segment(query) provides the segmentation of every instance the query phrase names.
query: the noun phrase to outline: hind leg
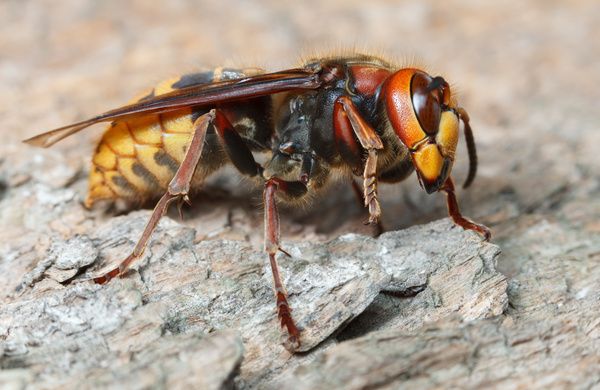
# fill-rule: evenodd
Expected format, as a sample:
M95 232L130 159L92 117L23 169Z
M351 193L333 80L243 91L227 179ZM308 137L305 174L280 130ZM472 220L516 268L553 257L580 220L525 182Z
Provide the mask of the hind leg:
M215 115L214 110L196 119L194 126L194 131L192 139L184 158L175 175L169 184L167 191L158 202L153 211L152 215L135 247L130 255L115 268L103 275L94 279L95 283L103 284L115 277L124 273L133 261L141 257L147 245L148 241L159 222L168 209L169 205L178 199L188 201L188 194L190 189L191 181L202 152L208 127L214 119Z
M94 278L95 283L103 284L115 277L124 273L133 262L142 256L150 238L162 217L166 212L171 204L176 201L184 201L189 203L188 195L190 190L191 182L202 154L207 132L210 125L214 126L226 153L233 164L241 172L249 176L259 175L263 168L253 160L254 158L242 139L224 115L219 111L214 109L200 117L194 122L193 136L184 158L175 175L169 184L166 192L158 202L141 236L130 255L115 268L101 276Z

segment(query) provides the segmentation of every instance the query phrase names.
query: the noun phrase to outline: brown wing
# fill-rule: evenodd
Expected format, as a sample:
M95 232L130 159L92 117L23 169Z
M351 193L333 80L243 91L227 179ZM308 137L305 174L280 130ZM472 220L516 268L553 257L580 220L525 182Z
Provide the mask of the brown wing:
M67 137L96 123L140 116L152 113L155 114L195 106L212 105L298 89L316 89L323 84L318 69L308 68L301 68L247 77L240 79L223 81L184 88L108 111L92 118L43 133L23 141L32 145L46 148Z

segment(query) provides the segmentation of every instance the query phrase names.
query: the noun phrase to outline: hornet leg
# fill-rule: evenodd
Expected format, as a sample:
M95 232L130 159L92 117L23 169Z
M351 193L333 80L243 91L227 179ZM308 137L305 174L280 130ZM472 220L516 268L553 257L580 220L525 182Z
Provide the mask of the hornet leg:
M351 185L356 198L360 206L364 206L365 200L363 190L357 182L353 179L351 179ZM381 221L381 220L378 219L376 223L375 228L374 237L377 237L382 234L385 230Z
M167 191L161 198L154 209L150 219L145 228L142 235L131 254L114 269L99 277L94 278L94 282L101 284L106 283L113 278L124 273L133 261L141 257L147 245L148 241L163 215L165 214L170 204L179 199L189 201L188 194L192 178L201 155L208 127L210 123L214 120L215 114L214 109L208 113L198 118L194 124L194 131L192 139L184 158L175 175L169 184Z
M249 149L226 117L219 110L212 110L197 119L194 124L194 131L193 136L183 161L169 184L167 191L158 202L140 238L131 254L115 268L103 275L94 279L95 283L103 284L115 277L123 274L132 263L142 256L152 234L161 218L166 212L170 204L177 200L189 202L188 194L193 176L201 156L208 127L213 124L226 153L233 164L240 172L249 176L254 176L262 172L262 167L256 163Z
M465 229L474 231L482 235L485 241L489 241L491 234L490 230L485 226L474 222L462 216L459 209L457 199L455 193L455 186L450 176L441 189L447 193L447 205L450 217L453 219L454 223Z
M377 194L377 150L383 149L383 144L379 136L374 130L361 116L356 107L350 98L346 96L340 96L335 104L334 111L334 125L338 139L338 144L343 142L350 145L346 145L348 150L354 149L350 144L355 141L349 139L348 132L348 127L350 127L362 146L367 152L367 158L364 164L363 175L363 191L364 205L369 209L369 218L368 223L377 223L381 214L381 210Z
M265 250L268 254L273 277L278 317L282 327L286 327L289 336L289 340L293 348L298 348L300 345L299 331L291 315L291 309L287 300L287 293L282 283L276 258L277 251L280 250L280 227L275 195L277 191L281 191L293 196L300 196L306 193L307 189L306 185L300 181L296 182L289 182L275 178L271 178L266 181L264 190L265 222Z

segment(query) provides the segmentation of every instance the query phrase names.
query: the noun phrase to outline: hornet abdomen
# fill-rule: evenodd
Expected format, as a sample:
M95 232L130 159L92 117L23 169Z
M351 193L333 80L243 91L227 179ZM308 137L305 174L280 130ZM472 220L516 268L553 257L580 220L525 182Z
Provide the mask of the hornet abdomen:
M196 109L186 109L112 122L105 131L93 157L89 180L89 189L85 204L88 208L100 200L114 201L118 199L129 201L145 200L158 197L163 194L184 158L191 136L194 121L213 107L204 107ZM246 101L227 104L220 107L241 136L249 141L249 146L254 150L268 147L271 134L271 97L262 97ZM235 79L263 73L259 68L239 69L217 68L209 71L189 74L161 82L152 91L132 101L136 102L189 86L212 83L217 81ZM213 129L209 129L204 149L194 177L192 189L196 189L206 177L228 161L225 155L219 139Z

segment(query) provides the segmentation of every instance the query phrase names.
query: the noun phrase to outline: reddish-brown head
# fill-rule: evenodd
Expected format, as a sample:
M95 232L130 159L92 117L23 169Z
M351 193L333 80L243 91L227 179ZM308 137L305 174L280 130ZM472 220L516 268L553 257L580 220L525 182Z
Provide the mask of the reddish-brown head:
M429 193L439 190L449 176L454 160L458 137L459 119L463 120L467 134L468 149L471 162L469 176L464 186L468 186L474 177L476 166L476 158L474 146L466 112L454 104L448 83L441 77L432 77L423 71L412 68L406 68L398 71L390 76L384 83L381 96L384 101L388 118L395 132L403 143L410 151L421 185Z

